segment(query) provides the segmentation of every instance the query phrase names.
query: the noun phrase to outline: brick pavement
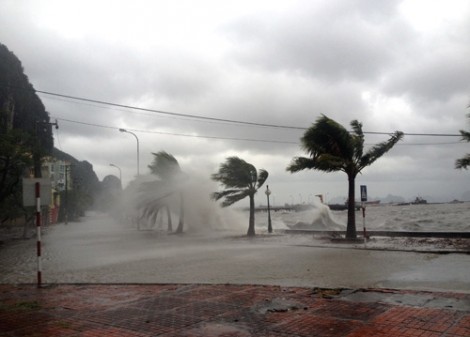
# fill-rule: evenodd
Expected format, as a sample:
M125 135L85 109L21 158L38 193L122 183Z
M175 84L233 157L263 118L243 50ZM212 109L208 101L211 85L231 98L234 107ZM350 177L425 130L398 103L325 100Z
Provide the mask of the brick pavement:
M205 337L210 336L230 337L263 336L322 336L326 337L345 336L352 337L373 336L470 337L470 294L443 293L377 289L342 290L252 285L202 285L198 284L142 285L64 284L46 286L38 290L34 284L24 285L0 284L0 336L160 336L164 337L183 336Z

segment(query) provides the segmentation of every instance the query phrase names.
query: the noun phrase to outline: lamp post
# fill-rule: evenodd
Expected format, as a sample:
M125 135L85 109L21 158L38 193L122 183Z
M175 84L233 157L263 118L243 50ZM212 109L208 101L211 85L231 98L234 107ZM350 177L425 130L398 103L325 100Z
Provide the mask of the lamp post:
M68 166L66 163L64 170L65 168L65 193L64 218L65 221L63 222L67 225L68 223L68 191L69 187L68 180L68 176L70 173L71 167L70 163Z
M271 233L272 233L272 225L270 213L270 202L269 197L271 193L270 189L269 191L269 187L268 184L265 193L267 195L267 199L268 215L268 232Z
M137 176L141 175L140 174L139 167L139 140L136 134L132 132L122 128L120 128L119 131L122 132L131 134L136 138L137 144Z
M110 163L109 165L118 169L119 171L119 181L120 179L121 189L122 187L122 173L121 168L114 164Z

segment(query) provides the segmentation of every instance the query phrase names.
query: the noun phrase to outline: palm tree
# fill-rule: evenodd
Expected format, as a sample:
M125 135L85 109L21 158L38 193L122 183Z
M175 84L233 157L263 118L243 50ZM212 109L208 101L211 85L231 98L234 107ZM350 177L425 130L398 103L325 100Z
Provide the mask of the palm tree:
M470 167L470 154L468 154L464 156L464 157L457 160L456 161L455 167L458 169L468 169L466 168ZM468 142L470 142L470 131L459 130L462 136L462 140L464 140ZM468 114L467 117L470 118L470 114Z
M164 199L179 192L180 202L179 222L175 233L182 233L184 225L184 199L183 192L180 185L185 176L181 170L178 162L174 156L164 151L161 151L157 153L151 153L155 156L152 164L148 166L153 174L159 177L160 181L152 183L148 183L144 189L148 189L154 187L161 192L157 198L153 200L148 200L143 203L144 216L153 216L155 219L160 209L165 208L168 215L168 229L172 231L171 217L168 205L163 199Z
M235 156L226 158L226 162L221 164L217 173L212 174L211 178L225 186L225 190L220 192L216 192L212 194L212 199L217 200L224 198L221 206L226 207L231 205L238 201L243 199L248 196L250 201L250 206L249 225L247 235L250 236L255 236L255 218L254 213L255 209L254 196L259 188L264 184L268 176L268 172L263 169L257 170L253 165Z
M150 182L146 182L140 186L139 190L140 194L139 198L137 200L137 207L141 210L141 214L137 221L138 228L140 229L140 223L145 219L153 225L156 222L159 212L165 210L167 214L168 233L173 231L171 214L168 199L170 197L174 194L174 189L165 182L159 181L152 181Z
M402 132L396 131L388 141L377 144L364 153L364 134L362 130L362 124L355 120L351 121L352 133L348 132L344 127L323 114L304 134L301 140L302 148L308 153L309 157L295 157L286 169L292 173L307 169L311 169L329 172L342 171L346 173L348 177L349 186L348 193L348 216L346 238L356 238L355 213L355 179L357 175L365 167L370 165L393 147L403 136Z

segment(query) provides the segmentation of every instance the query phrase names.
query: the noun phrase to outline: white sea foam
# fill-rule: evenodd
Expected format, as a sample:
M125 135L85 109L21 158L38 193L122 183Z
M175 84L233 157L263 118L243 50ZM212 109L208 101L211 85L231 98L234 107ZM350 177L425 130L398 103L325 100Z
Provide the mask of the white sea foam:
M464 203L436 204L410 205L401 206L393 205L388 205L366 206L365 221L367 229L398 231L470 231L470 202ZM347 211L334 211L330 213L332 218L335 222L345 225L347 221ZM362 228L363 217L361 211L356 211L356 224L358 228ZM313 213L311 217L316 217ZM296 217L295 213L291 216Z
M362 228L364 220L368 230L413 231L470 231L470 202L464 203L407 205L400 206L394 205L375 205L366 207L365 219L361 211L356 211L356 225L358 229ZM220 204L210 199L211 193L218 189L216 184L206 178L194 174L180 186L184 196L185 231L208 231L230 229L242 231L247 228L248 220L248 211L239 211L236 205L226 208L221 208ZM347 222L347 211L333 211L316 199L311 207L300 212L288 211L271 211L272 225L274 229L286 229L290 228L320 230L344 230ZM158 198L160 192L156 190L147 190L144 197L137 187L128 190L119 209L123 210L132 216L139 216L138 204L139 200L151 198ZM169 203L174 227L178 224L179 217L179 200L177 194L167 198ZM165 229L167 224L167 216L162 211L157 218L150 219L150 228L159 229ZM255 218L256 227L261 231L267 230L268 222L267 212L257 212ZM141 178L142 184L147 184L156 179L150 176Z

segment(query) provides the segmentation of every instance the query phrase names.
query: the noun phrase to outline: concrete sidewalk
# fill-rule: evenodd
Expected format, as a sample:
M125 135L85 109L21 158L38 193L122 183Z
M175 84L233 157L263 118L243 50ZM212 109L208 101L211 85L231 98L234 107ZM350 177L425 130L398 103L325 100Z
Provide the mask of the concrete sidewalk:
M381 289L321 289L248 285L202 285L198 284L140 285L65 284L49 285L39 289L34 284L22 285L0 284L0 336L193 336L197 337L216 336L232 337L239 336L332 336L379 336L470 337L470 294L424 292Z

